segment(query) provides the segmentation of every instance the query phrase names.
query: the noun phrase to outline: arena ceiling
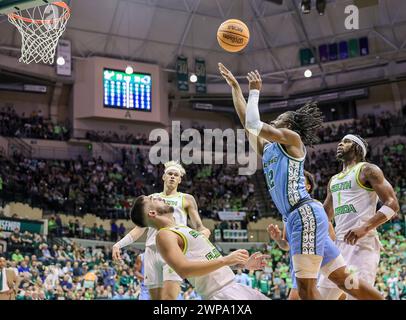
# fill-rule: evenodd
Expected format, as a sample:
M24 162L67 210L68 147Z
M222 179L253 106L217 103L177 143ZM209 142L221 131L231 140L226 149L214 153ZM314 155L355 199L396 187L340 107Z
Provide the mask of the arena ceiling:
M406 69L398 68L396 64L406 60L406 0L368 0L363 2L377 2L379 4L360 8L360 29L350 31L345 29L344 21L346 17L343 9L357 0L327 0L327 8L324 16L319 16L313 5L312 13L305 15L301 14L299 6L300 0L284 0L282 5L262 0L77 0L68 0L73 13L63 38L71 40L75 59L97 56L102 56L156 63L169 72L174 72L176 57L181 54L189 57L191 69L193 65L193 57L200 57L206 60L209 83L220 82L217 70L217 62L221 61L232 69L234 73L242 77L250 70L257 68L268 81L287 85L304 80L302 67L298 58L300 48L317 46L323 43L329 43L364 36L369 36L371 54L369 56L314 65L311 68L315 77L319 79L320 84L329 85L354 81L354 77L350 72L362 69L363 77L370 73L374 77L387 77L402 74ZM247 23L251 33L251 39L247 48L241 53L231 54L225 52L217 45L216 32L220 23L229 18L238 18ZM0 53L17 56L21 41L17 31L7 21L5 16L0 18ZM348 77L341 77L344 73L349 73Z

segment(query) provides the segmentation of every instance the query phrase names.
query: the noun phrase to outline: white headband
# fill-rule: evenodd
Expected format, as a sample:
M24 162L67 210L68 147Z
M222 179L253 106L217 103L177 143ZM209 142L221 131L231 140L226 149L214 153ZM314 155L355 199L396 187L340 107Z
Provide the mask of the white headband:
M174 170L178 172L179 172L180 175L182 175L182 172L180 168L176 165L172 165L168 167L167 167L164 172L166 173L170 170Z
M362 141L362 140L355 136L356 135L348 134L342 140L347 139L352 141L359 145L362 149L363 153L363 157L365 157L367 153L367 150L365 145Z

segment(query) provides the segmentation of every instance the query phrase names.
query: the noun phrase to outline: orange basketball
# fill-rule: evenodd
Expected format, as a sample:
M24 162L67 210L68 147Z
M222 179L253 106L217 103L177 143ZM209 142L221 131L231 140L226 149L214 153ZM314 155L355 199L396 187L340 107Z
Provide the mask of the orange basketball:
M221 24L218 30L217 35L217 39L220 46L225 50L229 52L236 52L240 51L246 47L249 41L250 34L248 28L245 23L239 20L235 19L229 19Z

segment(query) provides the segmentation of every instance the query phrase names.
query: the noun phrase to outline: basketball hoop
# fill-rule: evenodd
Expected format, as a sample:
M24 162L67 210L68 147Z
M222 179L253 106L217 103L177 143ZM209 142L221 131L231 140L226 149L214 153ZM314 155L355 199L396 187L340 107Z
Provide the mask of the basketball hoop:
M48 64L53 64L57 45L59 39L65 30L67 22L70 17L70 8L65 2L54 2L45 6L36 7L29 9L23 10L8 14L8 19L18 30L22 37L22 41L21 56L19 61L28 64L32 62L38 63L42 62Z

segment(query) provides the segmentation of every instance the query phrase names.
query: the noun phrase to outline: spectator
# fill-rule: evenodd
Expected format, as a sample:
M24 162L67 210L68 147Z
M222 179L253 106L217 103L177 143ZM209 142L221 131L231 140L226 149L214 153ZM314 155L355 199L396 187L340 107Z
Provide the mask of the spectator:
M48 263L54 260L48 248L48 246L45 242L44 244L40 245L41 254L40 261L43 261L44 263Z
M107 287L109 286L114 287L115 283L115 279L116 273L114 269L114 268L109 267L108 263L105 263L103 266L102 272L103 282L104 286Z
M24 261L21 261L19 266L18 267L18 272L21 273L30 273L30 268L27 263L27 262L23 260Z
M126 296L124 292L124 288L121 286L120 286L116 294L114 295L113 300L125 300L129 297L127 296Z
M239 268L235 277L235 282L239 283L243 285L251 287L251 281L247 274L242 272L242 269Z
M126 228L125 228L123 223L121 223L118 229L118 235L120 239L124 237L126 233Z
M16 249L14 253L12 255L12 261L17 262L15 263L19 263L24 260L24 258L22 254L21 254L19 249Z
M54 216L52 216L48 221L48 234L52 237L56 236L57 234L57 229L58 227Z
M93 239L98 239L98 230L97 223L94 223L93 228L92 226L91 232Z
M114 242L117 242L118 232L118 227L114 219L113 221L112 219L111 223L110 240Z
M23 243L18 229L14 229L14 230L10 237L12 247L22 247Z
M97 229L97 239L101 240L105 240L106 234L105 230L104 229L103 225L100 224L98 228Z

